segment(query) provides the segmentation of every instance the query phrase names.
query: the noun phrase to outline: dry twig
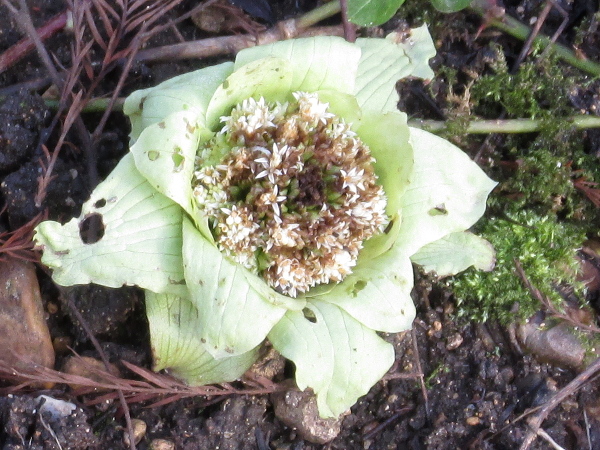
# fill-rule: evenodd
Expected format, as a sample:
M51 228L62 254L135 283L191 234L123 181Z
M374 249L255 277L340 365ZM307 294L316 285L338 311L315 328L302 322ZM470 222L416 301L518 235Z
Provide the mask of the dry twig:
M0 55L0 73L5 71L23 58L35 48L35 44L31 38L26 37L9 48ZM47 39L53 35L58 31L64 28L67 22L68 13L65 11L53 17L41 27L36 30L36 32L39 36L41 41Z
M75 316L81 326L85 331L97 352L98 352L101 359L107 372L111 371L108 358L85 320L75 305L70 295L65 295L69 308ZM131 450L135 450L135 443L134 432L129 409L122 390L119 387L116 391L125 417L129 439L129 446Z
M595 206L600 208L600 194L599 183L594 182L590 181L583 177L577 179L573 181L573 186L584 194Z
M33 262L37 262L39 259L33 248L33 241L32 237L34 232L34 228L43 220L46 218L46 214L40 213L24 225L13 231L7 231L0 233L0 261L7 255L16 258Z
M88 369L95 375L94 379L83 376L65 373L37 365L30 365L28 370L11 367L0 361L0 378L17 382L17 384L0 389L0 394L4 395L19 392L25 389L43 384L63 384L80 386L74 393L77 397L81 395L92 396L86 403L90 405L117 398L116 390L121 389L128 403L142 402L156 400L152 406L160 406L183 398L198 397L216 398L235 394L244 395L261 395L287 389L287 387L267 382L263 387L254 380L242 379L245 388L237 388L225 383L220 385L204 386L189 386L168 375L156 373L125 361L120 362L141 379L129 379L120 377L94 366L87 365Z
M527 277L519 260L515 260L516 273L522 281L532 296L539 301L552 316L564 321L568 323L575 328L595 333L600 333L600 328L595 325L589 325L571 317L571 315L563 313L551 302L549 298L536 288Z
M267 44L286 39L319 35L343 36L343 30L341 26L334 26L306 29L298 27L295 20L291 19L255 36L251 35L237 35L209 38L143 50L138 53L136 60L149 62L204 58L226 54L234 54L245 48L253 46Z
M567 25L569 17L566 11L554 0L548 0L538 18L518 57L515 62L513 67L512 72L516 72L518 68L530 51L533 43L537 37L552 7L556 8L563 17L563 21L550 40L550 43L544 52L544 55L551 48L550 45L554 44L558 38L562 33Z
M546 418L564 399L573 394L578 390L592 377L600 371L600 357L593 361L588 367L557 393L541 407L535 416L528 420L530 429L527 434L519 450L528 450L536 437L540 429L541 425Z

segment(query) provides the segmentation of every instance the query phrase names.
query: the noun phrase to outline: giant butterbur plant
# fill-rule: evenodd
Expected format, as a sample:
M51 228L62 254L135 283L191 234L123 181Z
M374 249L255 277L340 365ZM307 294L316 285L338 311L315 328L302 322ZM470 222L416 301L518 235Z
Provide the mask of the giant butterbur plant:
M396 80L409 76L430 78L433 74L427 63L436 51L425 27L413 30L407 41L392 35L385 39L359 39L354 45L336 37L318 37L285 41L240 51L235 60L176 77L153 88L134 92L123 106L132 123L131 149L106 180L95 189L80 216L65 225L47 221L38 226L36 239L43 251L43 262L53 269L53 280L62 285L93 283L114 287L134 284L144 289L156 371L163 369L193 385L236 380L254 363L265 339L295 364L297 386L314 390L321 416L339 416L385 374L394 361L394 348L376 333L409 330L416 311L410 296L413 283L412 261L446 276L474 265L485 270L493 266L493 252L488 243L466 231L483 214L488 193L495 185L463 152L447 141L426 132L408 127L405 114L397 111ZM93 220L99 229L98 240L82 239L81 227Z

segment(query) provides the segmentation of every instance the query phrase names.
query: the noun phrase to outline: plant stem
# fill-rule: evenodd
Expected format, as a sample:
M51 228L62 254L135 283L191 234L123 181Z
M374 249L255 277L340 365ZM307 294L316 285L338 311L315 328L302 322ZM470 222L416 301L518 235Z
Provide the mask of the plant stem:
M512 134L538 132L542 127L544 122L534 119L509 119L505 120L474 120L469 123L465 131L466 134L488 134L493 133ZM587 115L577 115L564 118L563 121L571 123L575 129L579 129L600 128L600 117ZM421 120L411 120L407 123L412 127L423 129L432 132L439 132L447 129L449 122L445 121ZM92 113L103 112L107 107L109 103L109 99L105 98L98 98L89 101L82 111L84 113ZM115 113L122 111L122 107L125 99L122 97L116 100L112 109ZM58 106L58 101L54 100L45 100L47 106L55 110Z
M551 42L551 39L543 35L539 35L534 39L534 43L549 46L557 56L573 66L592 75L596 76L600 76L600 64L590 60L579 57L574 51L563 45ZM495 27L518 39L525 41L531 35L531 28L523 24L517 20L507 15L503 15L501 19L491 18L486 15L486 10L479 7L473 6L469 8L486 19L486 24Z
M83 108L81 112L84 113L95 113L104 112L110 103L110 98L96 98L89 101ZM125 98L123 97L118 97L113 105L112 110L114 112L118 112L122 111ZM51 109L57 109L59 105L59 101L46 99L45 102L47 106Z
M313 25L338 13L341 12L341 8L340 4L338 0L332 1L325 4L312 10L298 18L296 24L297 28L307 28Z
M544 122L533 119L508 119L506 120L472 120L464 131L467 134L485 134L496 133L509 134L528 133L540 131ZM582 115L578 115L561 119L566 122L570 122L575 129L579 129L600 128L600 117L596 116ZM432 132L440 132L448 129L448 122L444 121L420 120L412 120L408 122L409 126L426 130Z

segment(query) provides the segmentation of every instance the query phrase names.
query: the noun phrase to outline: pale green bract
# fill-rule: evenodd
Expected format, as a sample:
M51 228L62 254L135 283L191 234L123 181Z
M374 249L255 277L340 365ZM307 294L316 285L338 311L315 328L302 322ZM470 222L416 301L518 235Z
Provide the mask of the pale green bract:
M416 312L410 295L413 284L411 257L428 269L448 276L472 265L489 269L493 264L493 251L478 237L464 232L483 215L487 196L495 184L453 144L424 131L408 128L405 114L397 111L396 81L405 76L433 77L427 63L436 51L425 27L414 30L408 41L398 43L394 39L359 39L354 45L336 37L318 37L285 41L240 51L234 63L225 63L179 76L150 89L135 92L125 101L124 110L132 121L131 150L84 204L81 216L64 225L48 221L39 225L35 239L43 251L42 261L53 270L54 281L62 285L97 283L112 287L134 284L146 290L147 309L156 371L164 368L192 385L231 381L240 377L256 360L260 346L267 338L278 351L295 363L297 384L301 389L313 388L322 417L339 416L387 372L394 362L394 349L376 333L409 330ZM374 169L387 197L386 213L391 222L384 233L367 240L352 273L339 283L317 286L295 299L272 290L263 279L224 256L217 248L207 220L192 200L192 180L196 150L219 130L221 117L246 98L285 102L297 91L314 92L331 110L348 122L375 157ZM101 219L105 234L95 243L83 243L79 224L94 214Z

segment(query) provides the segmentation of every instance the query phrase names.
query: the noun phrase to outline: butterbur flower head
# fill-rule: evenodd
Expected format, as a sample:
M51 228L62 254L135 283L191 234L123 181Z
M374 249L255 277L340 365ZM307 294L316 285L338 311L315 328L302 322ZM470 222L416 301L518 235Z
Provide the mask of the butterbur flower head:
M436 53L426 27L413 30L409 39L359 39L353 44L336 37L319 37L286 41L240 51L235 60L177 77L152 88L134 92L124 103L124 112L132 119L131 150L82 207L82 215L68 223L44 222L37 229L36 239L56 282L63 285L94 283L115 287L134 284L144 289L156 371L164 369L194 385L236 380L254 363L265 340L296 365L295 378L299 389L312 388L322 417L339 416L385 374L395 360L393 347L376 333L408 330L416 313L412 302L413 262L441 276L457 273L472 265L488 271L493 264L493 251L486 241L466 231L483 214L488 193L495 185L466 155L448 141L407 125L406 116L397 110L396 80L408 76L431 78L433 74L426 61ZM105 231L97 242L82 241L79 227L93 215Z
M369 149L341 118L328 111L328 104L320 101L315 93L295 92L290 103L267 103L262 96L259 100L249 99L234 107L230 115L221 117L223 127L214 138L204 143L198 151L199 155L209 155L215 146L230 146L221 162L215 165L206 165L202 156L197 157L192 186L197 208L209 217L210 227L219 249L234 260L263 277L269 285L281 293L293 297L317 285L340 281L352 271L364 241L383 231L388 221L385 211L386 199L373 168L373 160Z

